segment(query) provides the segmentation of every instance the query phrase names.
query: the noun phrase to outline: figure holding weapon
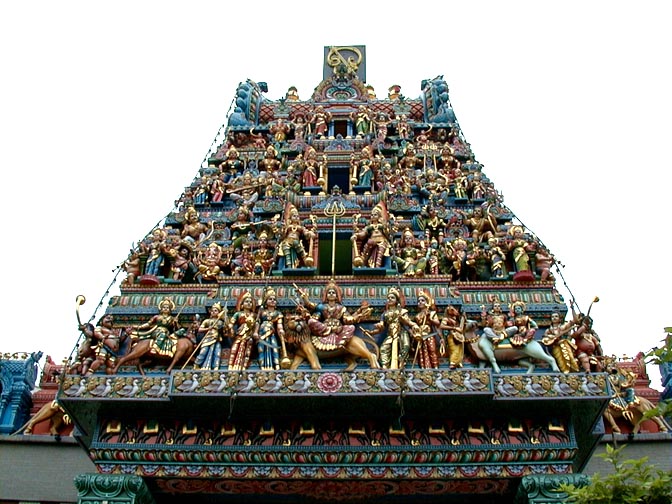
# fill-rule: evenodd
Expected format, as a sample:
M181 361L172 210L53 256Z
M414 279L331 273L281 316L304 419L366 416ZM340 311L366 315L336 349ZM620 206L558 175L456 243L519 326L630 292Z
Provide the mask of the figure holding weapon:
M438 331L441 323L436 311L434 300L428 292L424 291L420 291L417 298L418 306L418 313L414 316L414 321L417 325L417 329L414 330L413 335L416 342L416 350L413 362L414 365L419 356L419 364L421 368L438 368L439 364L439 353L437 350L436 336L440 336Z
M284 339L285 333L283 320L284 320L283 314L277 309L277 293L271 286L265 290L257 315L258 322L257 330L253 336L257 343L257 348L259 356L259 365L262 370L278 370L283 363L283 368L287 368L291 362L288 358ZM280 359L280 349L282 352L282 362ZM282 346L278 346L278 339Z
M387 334L380 348L380 355L382 367L388 369L399 369L403 367L408 357L411 345L409 331L419 332L420 328L411 319L407 310L404 306L404 300L400 290L392 286L388 291L386 309L383 313L380 321L376 323L370 331L361 329L369 338L386 330Z
M224 307L219 303L215 303L210 309L210 316L204 320L200 325L197 333L204 333L200 342L193 352L189 359L184 364L188 363L196 352L199 352L194 362L194 369L199 369L212 370L219 369L221 360L221 338L222 332L228 323L227 310L227 303L225 300Z

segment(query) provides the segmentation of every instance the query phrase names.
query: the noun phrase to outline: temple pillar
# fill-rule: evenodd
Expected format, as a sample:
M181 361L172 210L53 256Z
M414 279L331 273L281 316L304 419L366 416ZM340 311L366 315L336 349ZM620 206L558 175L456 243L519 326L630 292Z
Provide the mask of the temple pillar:
M120 475L94 474L88 473L75 476L74 483L78 493L78 504L85 504L154 504L155 502L147 486L141 477L134 475Z
M522 478L515 500L515 504L556 504L566 502L567 494L558 490L559 484L571 484L578 487L587 485L589 481L589 477L583 474L568 474L566 475L538 475L526 476Z

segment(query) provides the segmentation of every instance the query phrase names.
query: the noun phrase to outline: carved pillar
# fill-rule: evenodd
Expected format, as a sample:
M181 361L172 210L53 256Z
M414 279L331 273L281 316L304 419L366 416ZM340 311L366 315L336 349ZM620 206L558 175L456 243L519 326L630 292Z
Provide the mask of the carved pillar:
M563 483L582 487L588 484L590 478L583 474L569 474L567 475L540 475L526 476L522 478L515 500L515 504L554 504L566 502L567 496L565 492L558 491L558 486Z
M94 474L87 473L76 476L74 480L75 486L78 491L78 504L154 504L155 502L147 486L141 477L133 475L116 475Z

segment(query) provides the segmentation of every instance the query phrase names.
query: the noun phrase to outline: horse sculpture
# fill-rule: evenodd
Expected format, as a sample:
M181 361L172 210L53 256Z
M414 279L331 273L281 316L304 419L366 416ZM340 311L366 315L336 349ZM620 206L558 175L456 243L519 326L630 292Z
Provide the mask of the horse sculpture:
M376 342L372 339L365 340L355 335L351 337L338 349L329 351L319 350L321 346L319 336L312 334L309 324L305 316L297 313L293 313L286 316L285 331L285 340L295 348L294 357L289 368L295 370L304 360L308 360L312 369L321 369L320 358L330 358L344 356L348 365L344 371L348 372L354 370L357 365L357 358L361 357L368 360L372 368L379 368L379 348ZM367 343L373 348L373 352L369 350Z
M175 334L177 337L172 353L167 355L157 354L153 346L153 342L150 338L138 340L131 348L129 353L119 358L112 373L116 374L119 368L128 361L137 360L138 371L144 376L144 371L143 366L149 361L153 363L169 361L170 363L166 371L168 373L184 358L188 359L193 355L195 348L193 341L187 337L185 337L186 329L180 329Z

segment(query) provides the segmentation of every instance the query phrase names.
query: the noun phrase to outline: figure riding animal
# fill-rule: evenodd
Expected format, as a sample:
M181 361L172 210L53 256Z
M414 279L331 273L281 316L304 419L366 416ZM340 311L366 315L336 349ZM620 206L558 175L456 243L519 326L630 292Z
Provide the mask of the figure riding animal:
M309 321L320 323L311 317L301 309L298 313L289 314L286 319L285 328L286 332L285 336L287 343L295 348L294 357L290 366L293 371L305 360L307 359L312 369L321 369L320 358L331 358L343 356L348 365L344 371L353 371L356 367L358 358L368 359L371 368L380 368L378 360L379 350L377 343L372 339L366 340L355 335L351 337L341 346L332 350L321 349L325 346L319 336L311 332ZM369 350L367 344L372 347L373 351Z

